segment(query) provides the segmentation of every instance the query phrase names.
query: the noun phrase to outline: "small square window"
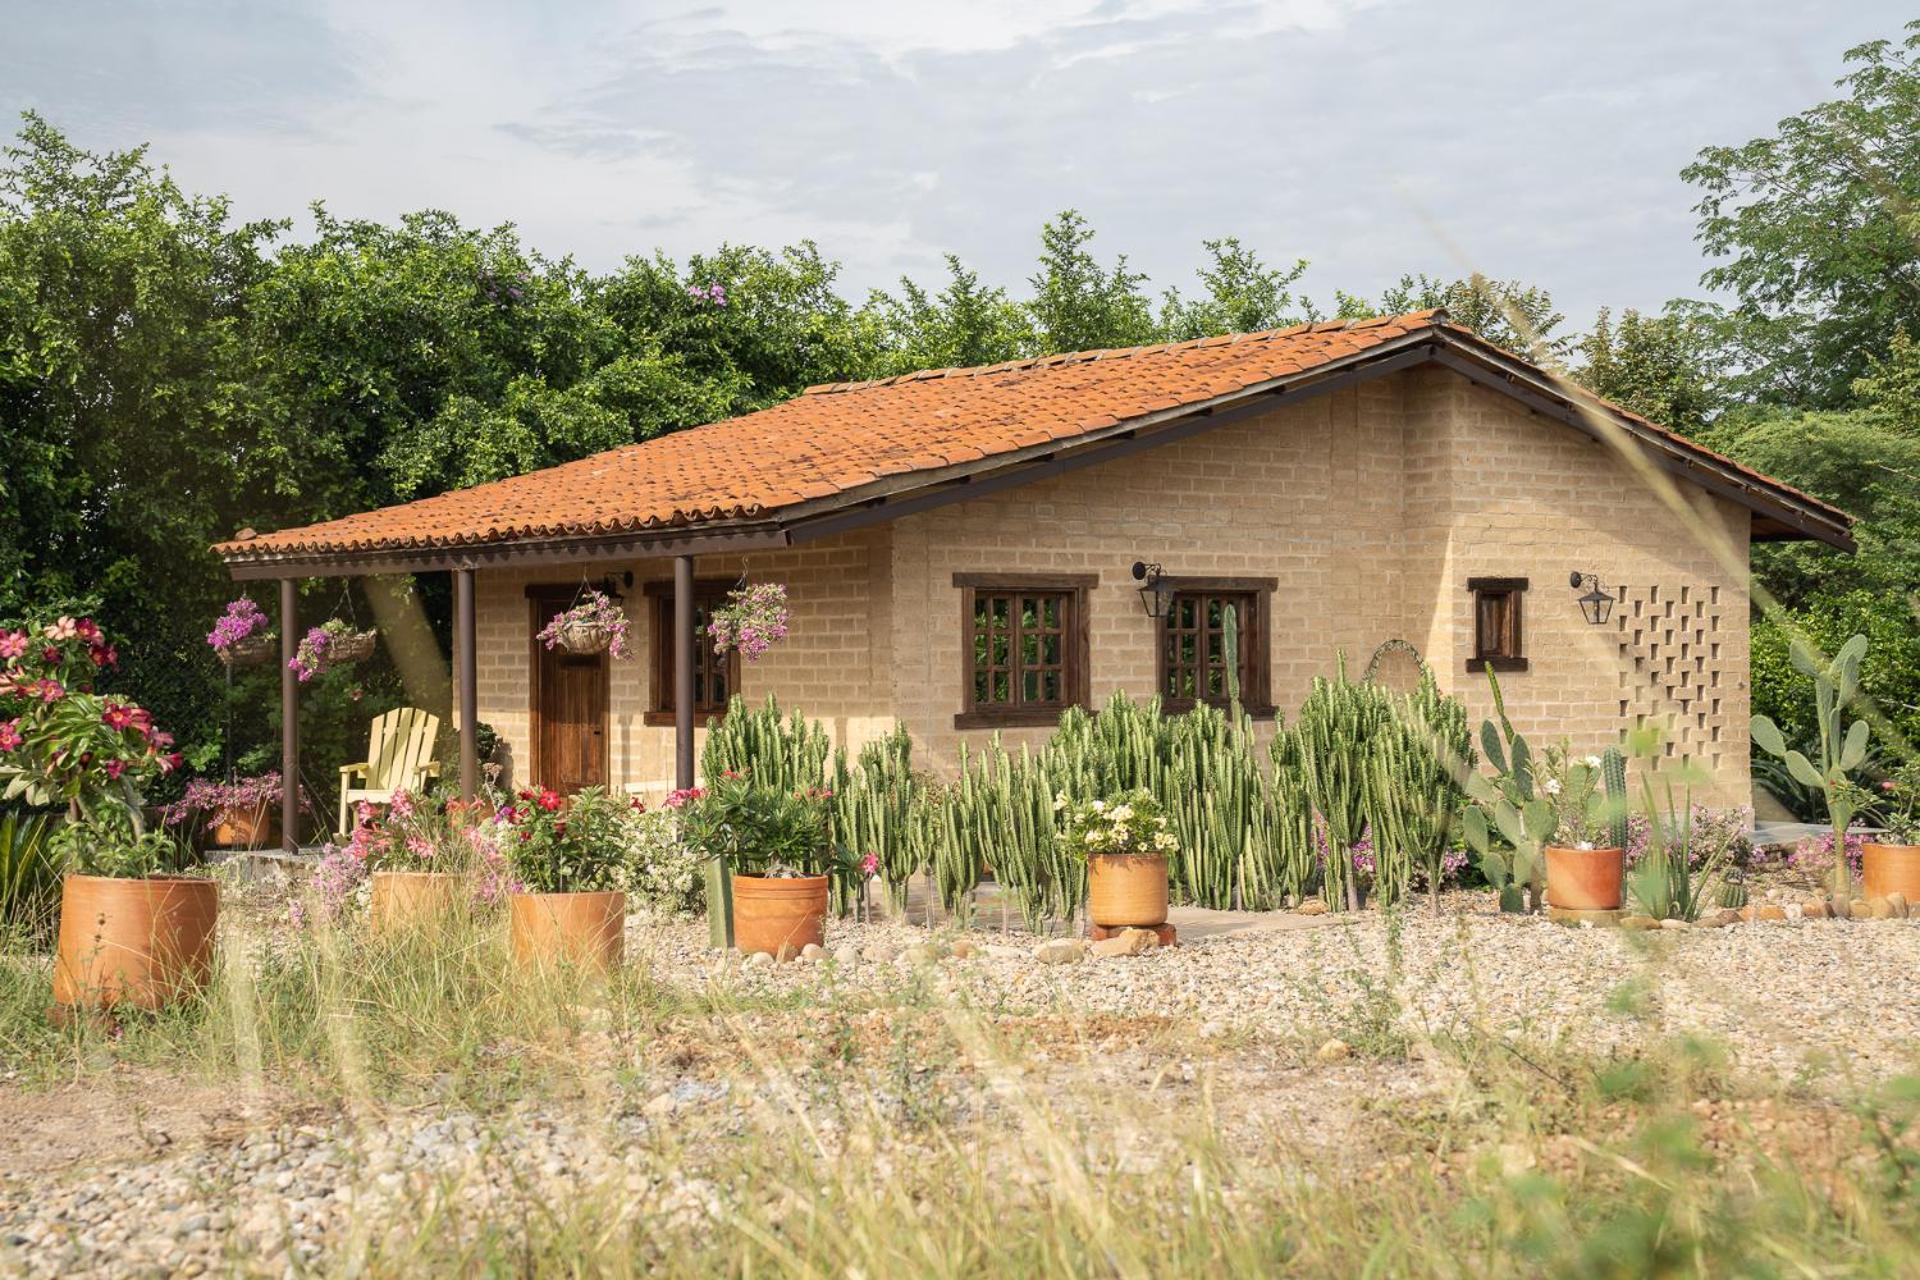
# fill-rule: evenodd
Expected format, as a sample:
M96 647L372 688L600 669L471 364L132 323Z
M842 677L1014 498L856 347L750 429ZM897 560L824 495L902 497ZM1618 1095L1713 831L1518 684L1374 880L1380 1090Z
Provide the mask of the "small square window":
M1523 599L1529 582L1522 578L1473 578L1466 583L1473 599L1474 623L1474 648L1467 665L1468 671L1525 671L1529 666L1523 647Z

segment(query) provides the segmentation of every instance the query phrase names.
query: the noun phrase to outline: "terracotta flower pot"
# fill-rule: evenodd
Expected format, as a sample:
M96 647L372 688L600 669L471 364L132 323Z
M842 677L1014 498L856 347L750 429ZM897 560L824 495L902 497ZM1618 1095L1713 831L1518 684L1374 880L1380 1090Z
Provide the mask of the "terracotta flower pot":
M221 810L207 833L206 842L209 847L224 849L256 849L277 847L279 843L278 818L271 805L263 804L253 809L230 808Z
M824 921L828 908L828 879L827 875L779 878L734 873L732 883L735 946L744 953L763 952L778 957L784 948L789 955L797 953L808 944L822 945Z
M509 898L510 936L513 958L522 965L541 966L559 961L602 970L618 968L623 956L626 905L624 892L612 891L550 894L514 893Z
M451 873L400 871L376 871L372 878L371 920L375 930L415 928L434 924L448 914L460 900L462 877Z
M1168 906L1168 861L1164 855L1131 855L1098 854L1088 857L1088 912L1091 923L1104 927L1155 927L1166 922Z
M1902 894L1910 904L1920 902L1920 845L1890 845L1874 843L1862 843L1862 873L1865 897L1870 901L1896 893Z
M1548 846L1544 850L1546 870L1546 898L1549 906L1565 910L1617 910L1623 905L1624 851L1618 847L1587 850Z
M64 877L53 988L57 1005L105 1008L120 1004L155 1009L204 982L209 974L218 908L218 886L211 880L168 877L125 879L70 874Z

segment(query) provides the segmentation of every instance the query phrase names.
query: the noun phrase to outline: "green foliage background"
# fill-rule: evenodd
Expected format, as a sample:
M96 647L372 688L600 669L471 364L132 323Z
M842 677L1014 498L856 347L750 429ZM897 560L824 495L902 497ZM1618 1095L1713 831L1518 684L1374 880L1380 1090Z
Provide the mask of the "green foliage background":
M1339 292L1322 308L1298 291L1306 262L1272 265L1231 235L1203 242L1195 288L1153 292L1124 256L1102 258L1089 223L1069 209L1042 228L1036 266L1019 298L949 257L943 283L904 281L855 304L837 290L838 265L810 241L776 250L728 244L680 263L658 252L599 275L524 247L510 225L482 231L432 209L386 224L338 218L316 203L311 235L293 238L290 221L236 222L223 198L187 194L142 151L89 154L32 114L0 161L0 619L74 596L92 596L128 661L120 680L176 731L199 769L266 764L276 733L272 669L240 673L231 694L202 638L233 589L205 548L245 527L281 528L490 480L772 404L814 383L1439 305L1493 341L1565 370L1608 397L1859 514L1861 553L1853 558L1803 544L1755 548L1758 581L1781 607L1755 626L1755 704L1794 733L1804 693L1779 659L1794 628L1828 646L1858 626L1874 637L1864 678L1894 728L1920 737L1920 642L1912 604L1920 575L1920 248L1920 23L1903 36L1854 48L1838 93L1743 146L1708 146L1689 169L1712 300L1678 300L1656 315L1602 311L1585 334L1570 331L1545 288L1517 281L1408 274L1377 299ZM302 723L317 760L354 754L368 717L401 695L384 659L324 678L308 695ZM313 584L303 612L315 622L340 608L339 585ZM415 597L444 633L445 585L429 575Z

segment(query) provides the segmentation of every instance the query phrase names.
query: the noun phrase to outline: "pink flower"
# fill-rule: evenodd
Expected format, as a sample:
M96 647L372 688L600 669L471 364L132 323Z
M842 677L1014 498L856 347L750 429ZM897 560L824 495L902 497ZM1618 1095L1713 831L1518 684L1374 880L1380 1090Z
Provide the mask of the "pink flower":
M13 659L23 656L29 643L29 636L23 631L0 632L0 658Z
M563 802L561 796L555 791L551 789L542 789L537 802L540 808L549 812L554 812L561 808Z
M108 761L104 768L108 777L115 780L119 779L123 773L126 766L123 760L117 758Z
M69 616L63 616L55 622L47 625L44 629L44 635L49 639L57 641L69 640L75 638L78 634L79 629L76 620Z
M0 724L0 751L10 752L19 748L24 743L24 738L18 730L20 720L16 719Z
M66 689L57 681L49 678L37 682L36 693L43 703L51 704L58 701L66 696Z
M116 730L123 730L129 728L133 722L132 709L122 704L108 703L101 717L103 723Z
M876 853L869 852L859 861L859 867L863 876L873 876L879 868L879 860Z

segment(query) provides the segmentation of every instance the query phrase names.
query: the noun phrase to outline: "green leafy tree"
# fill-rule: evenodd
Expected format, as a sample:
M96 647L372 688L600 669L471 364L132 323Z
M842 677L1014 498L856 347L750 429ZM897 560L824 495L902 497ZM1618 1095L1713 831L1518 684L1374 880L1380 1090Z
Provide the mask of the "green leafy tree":
M866 309L871 322L878 326L888 372L901 373L919 369L969 367L996 363L1032 354L1036 339L1027 310L1010 300L1003 288L982 286L976 273L964 267L956 255L946 255L949 281L937 294L903 276L898 297L876 289L870 296Z
M1034 295L1027 305L1035 330L1039 351L1047 354L1144 344L1158 336L1148 299L1139 288L1148 277L1129 268L1124 254L1109 268L1101 266L1088 247L1095 234L1080 213L1068 208L1042 228L1042 252L1036 274L1029 278Z
M1561 363L1571 352L1577 340L1573 334L1558 332L1565 321L1547 290L1510 280L1498 280L1476 273L1468 277L1449 281L1423 274L1405 276L1384 291L1377 301L1337 291L1335 313L1344 319L1444 308L1452 321L1509 350L1547 364Z
M1308 266L1306 259L1299 259L1286 268L1270 267L1253 251L1231 236L1202 242L1211 261L1197 271L1205 291L1191 301L1170 288L1164 297L1159 326L1165 339L1177 341L1229 333L1242 333L1282 328L1312 317L1311 308L1292 291Z
M1681 175L1700 189L1698 239L1707 253L1726 259L1705 272L1703 284L1738 295L1733 337L1750 353L1767 359L1748 363L1751 390L1763 398L1815 408L1844 406L1853 396L1853 386L1896 328L1920 328L1920 65L1920 22L1908 24L1904 41L1870 41L1846 52L1852 70L1837 82L1843 96L1811 107L1781 122L1776 133L1736 146L1708 147Z
M1717 332L1682 309L1647 316L1629 308L1615 321L1607 308L1599 310L1593 329L1578 342L1581 364L1574 378L1596 393L1655 422L1695 437L1729 401L1720 381L1721 348Z

